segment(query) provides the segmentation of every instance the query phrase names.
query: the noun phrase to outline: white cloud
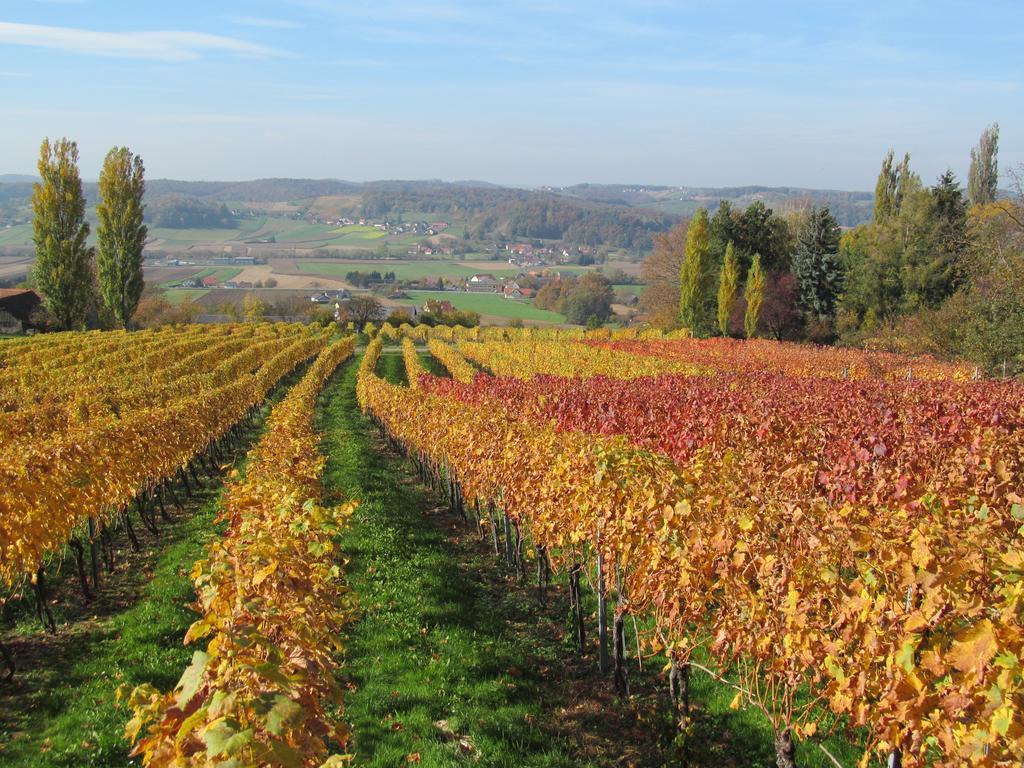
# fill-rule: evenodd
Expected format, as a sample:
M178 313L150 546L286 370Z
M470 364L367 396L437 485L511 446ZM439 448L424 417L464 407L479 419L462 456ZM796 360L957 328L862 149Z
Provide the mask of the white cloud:
M251 16L236 16L229 19L234 23L240 25L259 28L278 29L298 29L304 27L299 23L291 20Z
M279 54L271 48L234 38L197 32L174 31L103 32L74 28L0 22L0 44L28 46L96 56L167 61L183 61L200 59L203 53L220 52L243 56L265 57Z

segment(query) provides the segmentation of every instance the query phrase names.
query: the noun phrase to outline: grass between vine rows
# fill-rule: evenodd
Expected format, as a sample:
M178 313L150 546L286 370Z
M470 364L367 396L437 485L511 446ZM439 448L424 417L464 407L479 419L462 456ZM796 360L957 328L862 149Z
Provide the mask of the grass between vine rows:
M346 717L353 727L355 764L370 766L422 765L552 766L657 765L665 762L671 736L650 695L623 701L615 699L609 682L595 673L593 658L578 659L565 631L568 614L562 592L556 594L549 609L539 610L532 590L499 567L487 546L432 493L419 484L409 464L387 449L357 407L354 391L357 363L353 361L325 395L320 422L328 462L325 477L326 492L362 501L341 544L350 560L347 577L360 602L360 617L350 628L342 677L347 686ZM402 354L385 353L379 363L382 375L399 384L405 381ZM425 355L421 356L429 371L440 373L442 369Z
M326 491L361 501L342 543L349 562L346 575L360 602L360 616L349 632L343 678L348 684L345 712L354 729L356 765L393 766L418 763L423 766L454 765L477 760L484 765L576 766L566 744L550 737L540 726L545 704L535 667L544 650L508 622L526 623L528 616L513 617L509 596L497 594L465 563L458 562L449 540L456 535L426 492L415 484L408 469L396 457L386 455L358 408L354 391L356 364L351 362L328 391L323 403L320 428L324 433L323 451L328 458L325 480ZM394 378L404 378L401 355L390 354L383 357L381 367Z
M33 666L19 670L14 691L0 687L3 714L0 736L0 764L7 766L108 766L128 764L129 745L123 737L127 713L115 704L114 693L119 684L150 682L165 690L175 686L193 651L183 646L184 633L196 617L187 607L195 598L188 575L193 562L201 557L206 543L218 530L213 524L217 506L217 496L212 497L188 519L162 529L162 548L140 574L116 573L109 578L130 582L115 587L138 593L134 604L121 611L84 618L60 629L58 637L45 639L46 647L31 659L19 658Z

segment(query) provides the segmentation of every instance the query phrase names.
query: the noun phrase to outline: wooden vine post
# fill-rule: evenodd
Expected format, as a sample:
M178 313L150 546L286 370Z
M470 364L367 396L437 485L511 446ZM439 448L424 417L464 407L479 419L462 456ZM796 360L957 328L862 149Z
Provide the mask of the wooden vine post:
M97 539L96 520L92 517L88 517L88 531L90 546L91 565L93 586L94 589L98 589L99 583L99 564L97 552Z
M583 619L583 614L580 583L581 565L577 561L570 567L569 574L570 600L573 616L575 634L580 655L585 652L585 625Z
M606 576L604 570L604 559L599 548L597 556L597 575L598 609L599 657L599 669L602 674L606 674L610 669L608 649L608 625L606 591ZM600 544L600 537L597 542Z
M625 601L624 588L622 584L621 573L617 568L616 575L617 596L614 616L613 633L614 682L617 693L624 696L629 696L629 684L626 663L625 611L624 606Z
M543 545L538 545L536 549L538 592L538 602L541 607L546 607L547 603L547 588L550 577L550 568L547 555L547 548Z

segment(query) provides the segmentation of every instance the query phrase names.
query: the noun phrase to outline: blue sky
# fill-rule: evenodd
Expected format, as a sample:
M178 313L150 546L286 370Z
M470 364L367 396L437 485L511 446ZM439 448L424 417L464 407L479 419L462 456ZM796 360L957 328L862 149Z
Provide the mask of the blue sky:
M1024 68L1019 52L1024 42L1024 12L1018 0L984 2L837 0L811 2L532 0L520 2L280 0L276 1L19 0L0 4L0 173L32 173L41 137L66 135L80 142L83 175L93 178L108 147L125 144L144 156L150 178L241 179L270 176L312 177L482 179L506 184L563 185L586 181L719 186L757 184L871 189L885 150L911 151L912 165L929 181L949 166L964 178L970 148L987 123L1001 123L1001 167L1024 162Z

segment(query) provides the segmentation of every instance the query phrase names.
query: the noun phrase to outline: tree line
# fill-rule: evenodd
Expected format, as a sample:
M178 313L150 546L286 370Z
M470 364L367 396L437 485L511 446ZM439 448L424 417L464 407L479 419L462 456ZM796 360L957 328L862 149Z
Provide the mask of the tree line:
M156 227L182 229L214 228L231 229L239 227L237 219L225 203L218 204L178 194L172 194L157 199L148 208L145 218Z
M63 138L52 143L48 138L42 142L38 167L40 180L33 188L33 238L36 254L33 277L44 304L59 330L83 329L91 312L106 313L111 323L127 329L143 291L143 250L147 233L144 217L145 170L142 159L125 147L114 147L105 157L98 184L99 202L97 206L97 246L88 245L90 226L85 220L86 206L78 165L79 154L76 142Z
M834 342L965 357L990 370L1024 371L1024 197L1019 174L1011 172L1015 193L1001 198L998 189L998 125L987 127L972 152L966 191L949 169L928 187L912 169L908 153L898 160L891 150L884 159L877 180L872 221L843 231L826 205L779 215L757 202L740 212L724 202L713 217L701 208L690 221L655 239L655 250L643 267L649 286L642 299L653 324L663 327L688 327L696 336L723 335Z
M652 235L666 231L679 219L656 210L593 202L545 192L425 182L372 182L364 185L360 204L353 203L353 212L375 219L392 217L409 210L467 220L467 236L475 240L514 238L536 238L584 244L648 250L652 245Z
M584 272L581 276L567 275L540 285L534 300L534 306L563 314L569 323L595 328L599 327L611 318L614 299L614 291L610 280L597 270ZM520 280L520 285L527 285L529 280Z

